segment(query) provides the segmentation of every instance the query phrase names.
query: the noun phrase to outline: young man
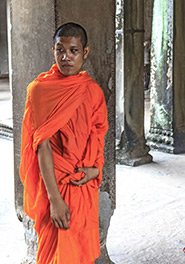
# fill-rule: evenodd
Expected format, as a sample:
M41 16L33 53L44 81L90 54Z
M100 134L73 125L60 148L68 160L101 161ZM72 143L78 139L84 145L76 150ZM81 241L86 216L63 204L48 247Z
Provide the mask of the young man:
M56 32L53 38L53 52L56 63L49 71L38 76L27 88L27 98L22 130L22 140L20 174L21 179L24 185L24 210L35 222L35 228L38 234L38 243L37 264L88 264L92 263L100 256L98 210L99 197L98 188L102 179L104 137L108 129L106 104L102 90L85 71L80 72L82 66L89 53L86 31L79 25L74 23L68 23L61 26Z

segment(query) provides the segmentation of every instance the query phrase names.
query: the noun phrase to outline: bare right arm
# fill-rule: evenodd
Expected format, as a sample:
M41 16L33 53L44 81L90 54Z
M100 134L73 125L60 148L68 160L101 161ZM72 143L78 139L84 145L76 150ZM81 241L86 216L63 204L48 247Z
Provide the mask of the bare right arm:
M70 213L69 207L67 205L64 201L61 196L58 188L54 171L53 158L52 149L50 144L49 139L48 139L39 145L37 154L38 156L38 160L40 169L45 185L50 203L50 216L53 224L58 228L65 229L69 229Z

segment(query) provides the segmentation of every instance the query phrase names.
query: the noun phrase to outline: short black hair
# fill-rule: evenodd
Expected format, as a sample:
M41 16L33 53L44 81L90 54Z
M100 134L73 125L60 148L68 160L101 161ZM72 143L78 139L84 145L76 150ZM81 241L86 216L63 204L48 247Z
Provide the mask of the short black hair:
M63 36L66 37L76 37L76 38L80 37L81 42L84 49L87 45L88 41L86 30L80 25L76 23L70 22L62 25L57 29L53 37L53 47L55 46L56 38L59 37Z

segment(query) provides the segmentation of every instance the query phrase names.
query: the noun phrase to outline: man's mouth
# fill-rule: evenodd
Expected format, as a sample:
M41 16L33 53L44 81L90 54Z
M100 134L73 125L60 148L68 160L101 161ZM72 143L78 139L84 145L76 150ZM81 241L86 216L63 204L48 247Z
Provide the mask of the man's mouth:
M62 68L69 68L74 67L72 65L68 64L62 64Z

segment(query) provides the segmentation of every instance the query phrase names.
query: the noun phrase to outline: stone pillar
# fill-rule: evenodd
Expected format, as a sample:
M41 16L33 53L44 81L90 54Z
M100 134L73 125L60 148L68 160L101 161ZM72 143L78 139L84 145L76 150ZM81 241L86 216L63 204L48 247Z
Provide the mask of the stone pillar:
M123 34L123 0L117 0L116 3L116 36L115 34L116 42L116 131L115 135L116 139L116 145L118 145L120 141L121 133L123 132L124 116L124 100L123 102L124 94L123 96L124 91L122 87L123 87L123 80L124 78L123 73L124 75L123 66L123 50L124 52L123 43L123 39L124 41Z
M33 225L32 221L24 214L23 207L23 187L19 177L20 154L21 142L21 135L22 119L24 111L27 85L41 73L39 72L48 71L53 62L52 47L52 37L55 31L55 16L53 0L41 0L39 1L35 0L31 1L27 0L11 0L10 4L10 8L12 28L11 32L12 72L12 82L13 104L13 120L14 142L14 165L15 197L15 207L18 218L22 221L25 228L25 234L26 242L28 245L28 255L29 263L34 263L36 248L36 234L32 227Z
M25 226L26 240L28 244L28 257L29 263L35 263L34 259L36 251L36 237L32 226L33 224L29 218L24 215L22 204L22 185L19 178L20 149L21 143L21 128L27 85L41 72L49 69L53 61L53 57L50 51L52 47L52 39L55 28L66 22L73 21L79 23L87 29L91 50L90 55L86 63L85 68L100 85L104 92L108 107L109 131L106 137L104 176L100 194L100 231L102 255L95 263L101 264L106 264L111 263L107 253L106 244L107 233L110 222L110 218L113 213L115 205L115 160L114 156L115 106L115 57L114 53L115 25L115 1L111 0L96 0L92 1L82 0L81 1L75 0L68 1L62 0L43 0L39 1L19 0L11 0L11 7L12 33L12 63L13 77L12 81L13 93L14 144L15 168L15 202L17 214L19 218Z
M103 180L100 191L100 236L101 250L102 254L95 264L108 264L112 262L109 259L106 247L106 239L111 216L113 213L113 209L115 206L115 147L114 143L115 127L115 49L114 51L115 43L115 1L111 0L92 0L94 1L86 0L75 0L68 1L60 0L56 0L56 17L57 27L66 22L71 21L81 24L87 31L89 39L89 42L91 49L88 59L85 65L85 69L89 72L93 79L97 81L104 92L107 104L108 110L109 130L105 142L105 164L103 174ZM65 1L65 9L63 7Z
M153 4L154 0L144 0L144 30L145 28L144 37L144 89L149 91L150 89L150 54L151 44L152 26L153 8Z
M144 135L144 84L143 80L144 68L144 49L143 45L144 39L144 0L125 0L124 3L124 130L121 135L120 148L117 152L117 161L119 164L123 164L135 166L142 164L147 163L152 161L152 157L148 153L149 147L145 145L146 141Z
M180 153L185 152L185 84L184 80L185 64L184 65L185 57L185 33L184 29L185 25L184 17L185 7L185 2L182 0L178 1L170 0L155 0L154 4L153 23L151 59L151 122L150 133L148 137L148 142L152 148L155 148L162 151L172 153Z
M173 69L173 74L174 96L174 153L185 153L185 21L184 17L185 11L185 0L181 0L179 1L174 1L174 19L175 23L174 28L174 35L173 58L174 56L173 64L174 62Z
M144 41L149 41L151 40L151 36L152 22L153 12L153 8L154 0L144 0L144 30L145 28L144 37Z

